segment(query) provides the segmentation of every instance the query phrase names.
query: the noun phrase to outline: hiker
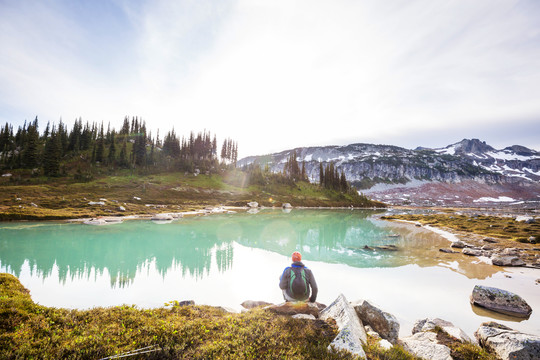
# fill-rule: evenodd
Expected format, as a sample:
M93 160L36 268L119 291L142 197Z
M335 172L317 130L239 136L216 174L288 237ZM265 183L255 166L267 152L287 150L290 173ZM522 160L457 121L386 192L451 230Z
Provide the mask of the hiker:
M311 270L305 267L305 266L301 261L302 258L299 252L295 251L292 255L292 260L293 262L290 267L285 268L280 278L280 287L282 290L285 301L304 301L315 302L317 297L318 289L314 276ZM310 288L311 290L311 297L310 294Z

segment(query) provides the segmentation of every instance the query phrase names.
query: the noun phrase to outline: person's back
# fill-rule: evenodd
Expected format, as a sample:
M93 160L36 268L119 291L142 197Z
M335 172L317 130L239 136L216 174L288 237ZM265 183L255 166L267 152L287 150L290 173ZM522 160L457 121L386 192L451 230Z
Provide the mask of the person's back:
M290 267L285 268L281 276L279 285L283 292L284 299L287 301L305 301L309 299L310 302L315 302L317 297L318 289L314 276L311 270L305 267L305 266L301 261L301 254L297 252L292 253L292 260L293 262Z

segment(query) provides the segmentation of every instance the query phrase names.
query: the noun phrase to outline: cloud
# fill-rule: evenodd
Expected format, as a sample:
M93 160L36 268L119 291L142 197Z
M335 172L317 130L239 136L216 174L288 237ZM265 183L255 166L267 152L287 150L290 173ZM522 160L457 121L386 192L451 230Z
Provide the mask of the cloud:
M105 8L78 9L68 2L48 2L30 5L1 5L0 44L11 51L0 60L0 118L13 123L11 116L35 112L53 120L62 115L67 122L79 116L91 121L109 121L119 126L124 115L141 115L151 128L170 129L173 125L179 134L205 129L239 141L241 155L259 154L305 145L320 145L370 141L381 143L414 141L421 146L429 134L457 134L440 146L471 132L466 129L508 128L512 122L538 118L540 114L540 7L536 1L495 1L491 0L434 2L429 0L403 1L269 1L248 0L212 1L118 1ZM524 145L535 146L524 129L521 133ZM514 131L516 142L520 139L519 131Z

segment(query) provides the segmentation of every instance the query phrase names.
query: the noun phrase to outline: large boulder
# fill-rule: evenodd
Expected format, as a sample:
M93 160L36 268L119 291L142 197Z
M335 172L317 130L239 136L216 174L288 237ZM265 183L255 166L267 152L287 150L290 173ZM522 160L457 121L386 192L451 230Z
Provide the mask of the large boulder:
M363 300L353 303L352 305L356 312L356 313L364 325L368 325L383 338L394 344L396 344L398 340L400 325L396 318L392 314L383 311L368 301Z
M413 335L420 332L426 332L434 330L438 327L448 334L462 342L474 342L462 329L457 327L452 323L439 318L425 318L427 319L418 320L414 323L412 331Z
M444 360L448 360L452 359L451 354L451 349L447 346L448 340L459 343L468 342L472 342L471 338L464 333L461 329L456 327L450 322L437 318L426 318L415 322L412 331L413 335L400 340L405 350L417 356L425 359Z
M415 355L424 359L437 360L452 360L450 348L437 342L437 333L428 331L429 332L419 332L409 337L400 340L404 349L410 353Z
M305 302L285 302L280 304L267 306L266 309L277 314L293 316L293 315L302 314L312 315L316 318L320 317L319 316L319 309L316 304Z
M540 359L540 336L524 334L502 325L492 322L483 323L475 333L475 335L481 345L495 352L503 360L511 359L516 360L527 360Z
M478 285L476 285L473 290L470 300L472 304L497 312L516 317L528 318L532 312L532 308L527 303L527 302L518 295L508 291L496 288Z
M367 337L364 327L362 323L356 314L355 310L347 300L343 294L340 294L336 300L321 312L319 318L323 320L334 319L339 329L339 333L329 346L341 350L346 350L362 358L366 357L362 344L366 343Z

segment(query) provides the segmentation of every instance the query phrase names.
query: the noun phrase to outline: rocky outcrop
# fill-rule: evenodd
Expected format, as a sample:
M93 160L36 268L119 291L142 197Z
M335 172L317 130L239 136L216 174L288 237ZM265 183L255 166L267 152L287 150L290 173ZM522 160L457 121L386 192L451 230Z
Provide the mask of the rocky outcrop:
M355 310L358 316L364 325L368 325L384 339L388 340L391 344L396 344L398 340L400 326L395 316L378 308L368 301L363 300L351 304Z
M405 350L419 357L432 360L452 360L451 349L444 344L449 340L457 343L472 342L471 338L467 336L465 332L459 328L454 326L451 322L436 318L426 318L415 322L412 332L412 336L401 339L400 341Z
M323 320L334 319L339 329L339 333L329 346L339 350L345 350L350 352L363 358L367 357L366 356L362 346L367 340L367 336L362 323L356 314L355 310L347 300L343 294L340 294L336 300L320 313L320 319Z
M421 332L425 332L434 330L438 327L448 334L462 342L474 342L462 329L455 326L451 322L438 318L428 318L416 321L413 327L412 332L414 334Z
M496 288L476 285L473 290L470 300L472 304L497 312L516 317L528 318L532 312L532 308L528 305L526 301L519 296L508 291Z
M540 359L540 336L524 334L502 325L492 322L483 323L475 333L475 337L482 346L495 352L501 359L505 360L509 359L516 360L527 360Z
M450 348L437 342L437 334L433 332L420 332L401 340L402 345L405 350L415 355L424 359L437 360L452 360Z

